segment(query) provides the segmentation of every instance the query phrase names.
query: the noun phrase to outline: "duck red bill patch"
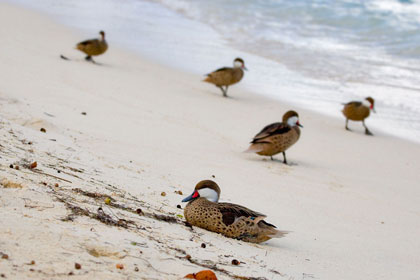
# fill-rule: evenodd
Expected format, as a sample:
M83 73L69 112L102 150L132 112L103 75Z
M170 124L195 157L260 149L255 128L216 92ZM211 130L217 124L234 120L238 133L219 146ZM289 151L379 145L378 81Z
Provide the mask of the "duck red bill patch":
M192 196L192 198L197 198L199 195L200 194L196 191L195 191Z

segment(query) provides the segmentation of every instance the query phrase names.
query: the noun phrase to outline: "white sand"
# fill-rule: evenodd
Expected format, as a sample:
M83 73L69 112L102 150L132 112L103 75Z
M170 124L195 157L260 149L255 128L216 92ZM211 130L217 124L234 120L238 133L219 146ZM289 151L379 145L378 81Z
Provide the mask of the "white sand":
M0 56L0 179L22 184L22 188L0 188L0 252L8 255L9 259L0 259L0 273L9 279L65 279L71 270L75 275L68 279L179 279L186 274L204 269L200 264L216 265L227 272L215 272L220 279L231 279L229 275L264 277L273 279L420 279L420 145L377 133L374 137L364 136L361 124L353 123L354 133L344 131L344 122L296 108L244 91L240 85L229 88L232 98L223 99L218 89L200 81L202 77L184 73L149 61L117 48L109 37L110 51L96 59L102 66L84 62L82 54L72 49L75 43L83 39L76 31L67 29L36 13L0 3L0 34L2 41ZM192 231L182 224L182 210L175 208L200 179L213 179L222 187L222 200L241 204L268 215L267 220L282 229L294 231L286 237L257 245L234 240L197 228ZM278 120L287 109L297 109L304 127L300 141L287 152L290 167L255 155L243 153L252 137L265 125ZM127 228L110 226L84 216L74 216L74 221L61 221L71 212L59 198L96 213L99 206L112 217L133 221ZM178 222L172 224L105 205L103 196L95 199L78 193L75 188L108 195L118 204L149 213L165 214L177 218ZM66 181L32 171L24 167L25 162L38 161L37 171L60 177ZM78 60L65 62L58 57L61 53ZM239 267L230 265L233 258L243 262ZM75 261L83 265L81 270L74 270ZM20 165L20 170L10 169L9 164ZM124 264L123 271L114 266L119 263ZM191 254L193 264L184 257ZM40 127L46 128L47 133L40 133ZM199 245L204 242L208 246L204 249ZM180 189L185 195L174 194Z

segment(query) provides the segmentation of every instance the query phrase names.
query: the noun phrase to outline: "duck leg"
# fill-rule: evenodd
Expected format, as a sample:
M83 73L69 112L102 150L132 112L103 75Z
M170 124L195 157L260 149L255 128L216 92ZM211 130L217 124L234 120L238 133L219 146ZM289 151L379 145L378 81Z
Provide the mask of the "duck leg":
M270 157L273 162L274 160L274 159L271 155Z
M369 130L365 124L364 119L363 122L362 121L364 128L365 126L365 134L367 135L371 135L372 136L373 135Z
M287 165L287 161L285 152L282 152L284 159L283 163Z
M348 123L349 119L346 119L346 123L345 128L346 130L350 131L352 130L348 128Z
M224 94L223 95L224 97L228 97L227 93L228 87L229 86L225 86Z

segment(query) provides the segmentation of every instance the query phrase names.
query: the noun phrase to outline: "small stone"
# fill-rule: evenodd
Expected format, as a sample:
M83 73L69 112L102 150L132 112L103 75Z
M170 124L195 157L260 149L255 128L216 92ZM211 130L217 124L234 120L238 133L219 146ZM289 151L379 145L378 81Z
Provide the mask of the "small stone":
M161 196L166 196L166 192L161 192Z
M212 175L212 178L216 178L216 176L214 175Z
M6 254L2 254L2 257L0 258L5 259L9 259L9 256Z
M179 191L175 191L176 194L183 195L182 191L178 190Z
M124 265L122 264L116 264L116 268L118 269L122 269L120 270L124 269Z
M204 243L202 243L201 246L202 248L206 248L206 244Z
M59 184L57 182L54 186L57 188L58 186L59 188Z
M37 167L37 162L36 161L32 163L31 163L29 167L31 168L29 169L33 169Z
M14 168L13 164L10 164L9 166L10 168Z
M138 208L137 210L136 208L136 213L140 215L143 215L143 213L142 209Z
M32 272L36 271L32 268L28 269Z
M59 170L57 170L57 173L61 173L61 171Z
M187 255L184 257L188 260L192 259L191 258L191 255Z
M80 113L83 115L87 115L87 113L85 112Z
M80 270L81 268L81 264L77 263L75 263L75 269Z
M138 272L139 270L138 266L137 268L136 266L134 269L135 272Z
M30 141L29 143L28 141L28 145L32 145L34 143Z
M71 271L67 274L69 275L73 275L75 274Z
M17 164L15 167L16 170L20 170L20 168Z
M5 278L6 278L5 274L1 273L3 274L0 274L0 277Z
M232 265L239 265L240 263L238 260L234 259L232 261Z
M40 131L44 133L46 133L46 129L45 128L41 128Z
M35 261L33 259L30 263L31 265L35 265Z
M104 202L106 203L104 204L110 205L111 201L111 200L108 196L107 198L105 198Z
M178 204L177 207L179 209L183 209L180 207L182 206Z

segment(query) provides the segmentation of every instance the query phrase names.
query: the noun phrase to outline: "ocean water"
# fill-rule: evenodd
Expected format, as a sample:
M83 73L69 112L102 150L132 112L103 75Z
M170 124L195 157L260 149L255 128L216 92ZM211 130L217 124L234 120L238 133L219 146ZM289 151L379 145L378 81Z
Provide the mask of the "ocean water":
M234 57L241 56L250 70L239 86L247 88L259 94L266 95L302 107L340 118L341 103L371 96L375 98L377 114L372 114L367 122L372 131L379 130L404 138L420 142L420 0L232 0L37 0L8 0L49 14L59 22L82 30L88 37L97 36L97 31L103 29L107 31L107 39L111 45L128 48L162 63L187 71L204 74L221 66L230 66ZM235 89L231 88L231 95L235 96Z

